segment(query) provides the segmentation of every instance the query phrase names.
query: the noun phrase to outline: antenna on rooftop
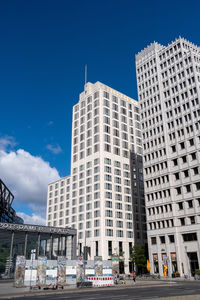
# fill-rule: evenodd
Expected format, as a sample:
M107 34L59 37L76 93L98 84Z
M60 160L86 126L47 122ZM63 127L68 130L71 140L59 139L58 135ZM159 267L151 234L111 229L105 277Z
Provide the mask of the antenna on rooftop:
M87 63L85 66L85 86L87 82Z

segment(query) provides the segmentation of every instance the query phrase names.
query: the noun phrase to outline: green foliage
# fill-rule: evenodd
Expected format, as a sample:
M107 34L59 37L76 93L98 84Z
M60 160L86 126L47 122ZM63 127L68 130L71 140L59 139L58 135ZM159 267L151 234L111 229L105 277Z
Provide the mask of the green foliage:
M145 253L145 249L139 245L134 245L136 246L133 246L130 256L130 260L135 264L136 264L138 268L141 268L146 267L147 257L146 259Z
M10 252L8 248L5 247L7 246L0 244L0 273L3 273L5 271L6 261L8 259Z
M117 257L119 259L119 263L121 261L124 261L124 252L119 252L119 255L116 251L116 253L112 253L111 258L113 257Z
M195 269L195 273L196 275L200 275L200 269Z

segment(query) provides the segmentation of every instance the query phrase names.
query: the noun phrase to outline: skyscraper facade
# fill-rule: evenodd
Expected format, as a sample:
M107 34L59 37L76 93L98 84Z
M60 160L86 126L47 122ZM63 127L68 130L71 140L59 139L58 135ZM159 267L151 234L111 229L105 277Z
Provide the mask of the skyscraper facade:
M200 176L199 172L200 154L200 48L182 38L179 38L167 46L163 46L157 43L152 44L136 55L136 61L138 96L141 113L141 122L143 134L145 192L149 254L151 268L151 272L163 275L175 276L194 275L195 269L199 269L200 255Z
M78 102L73 109L71 164L71 176L48 185L47 216L47 225L72 226L78 230L78 254L82 254L85 244L89 250L89 259L94 259L95 256L102 256L103 260L111 259L113 254L120 256L124 262L125 271L129 272L132 267L129 263L130 251L134 244L144 245L146 237L143 177L142 144L138 102L111 88L99 82L94 84L87 82ZM67 193L67 179L69 184ZM62 195L63 201L59 202ZM57 197L57 203L54 202ZM56 212L54 209L56 204Z

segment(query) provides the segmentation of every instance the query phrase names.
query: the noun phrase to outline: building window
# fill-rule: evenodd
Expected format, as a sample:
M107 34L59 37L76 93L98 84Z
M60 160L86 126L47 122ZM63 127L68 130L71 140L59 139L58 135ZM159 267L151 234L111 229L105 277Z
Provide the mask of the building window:
M99 229L95 229L94 231L94 235L95 237L99 236ZM97 254L96 254L97 256L99 255ZM96 243L98 243L97 241ZM98 253L98 252L97 251L97 253Z
M108 256L111 256L112 254L112 241L108 241Z
M109 93L105 91L104 92L104 98L110 99L109 98Z
M176 146L174 145L172 146L171 147L173 153L176 152Z
M199 174L198 167L194 167L196 168L193 168L194 175L198 175Z
M187 193L191 192L191 186L189 185L187 185L185 186L186 190Z
M177 194L178 195L182 194L181 193L181 187L178 187L176 188Z
M195 224L196 223L195 220L195 216L190 216L189 219L190 217L190 222L191 224Z
M193 200L189 200L188 202L188 206L189 208L193 208Z
M185 242L193 241L197 241L197 233L196 232L192 232L194 233L182 234L183 240Z
M106 229L106 236L113 236L113 230L111 229Z
M183 202L179 202L178 204L179 208L179 210L183 210Z
M156 237L151 237L151 243L152 245L156 245L157 243Z
M174 235L169 235L168 238L169 236L169 241L170 243L174 243Z
M105 221L105 225L109 227L113 227L113 220L109 219L106 219Z
M196 152L190 154L192 159L192 160L196 160L197 159L196 154Z
M160 242L161 244L165 244L165 236L160 236Z
M179 219L180 221L180 225L183 226L185 225L185 218L181 218Z
M117 230L117 237L123 237L123 230ZM121 252L120 251L120 253L121 253Z
M200 182L196 182L198 183L195 183L197 191L198 190L200 190Z

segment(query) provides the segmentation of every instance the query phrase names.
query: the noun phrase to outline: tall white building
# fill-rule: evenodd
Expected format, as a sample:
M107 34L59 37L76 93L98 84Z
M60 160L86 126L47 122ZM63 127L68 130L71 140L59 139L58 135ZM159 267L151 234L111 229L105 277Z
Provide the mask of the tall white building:
M147 215L148 242L151 272L171 275L178 271L182 275L194 275L194 270L199 268L200 258L200 175L199 171L200 157L200 48L182 38L179 38L167 46L163 46L157 43L152 44L136 55L136 62L138 93L141 112L141 121L143 133L144 161L145 196Z
M146 237L144 196L143 183L142 146L138 102L99 82L93 84L88 82L80 96L78 103L73 108L72 140L71 163L71 177L62 178L57 182L49 184L48 189L47 212L47 224L57 226L72 226L78 230L78 253L82 253L85 242L89 250L89 259L94 259L94 256L102 256L103 260L111 259L111 254L124 255L125 272L129 272L129 260L130 250L134 244L144 244Z

